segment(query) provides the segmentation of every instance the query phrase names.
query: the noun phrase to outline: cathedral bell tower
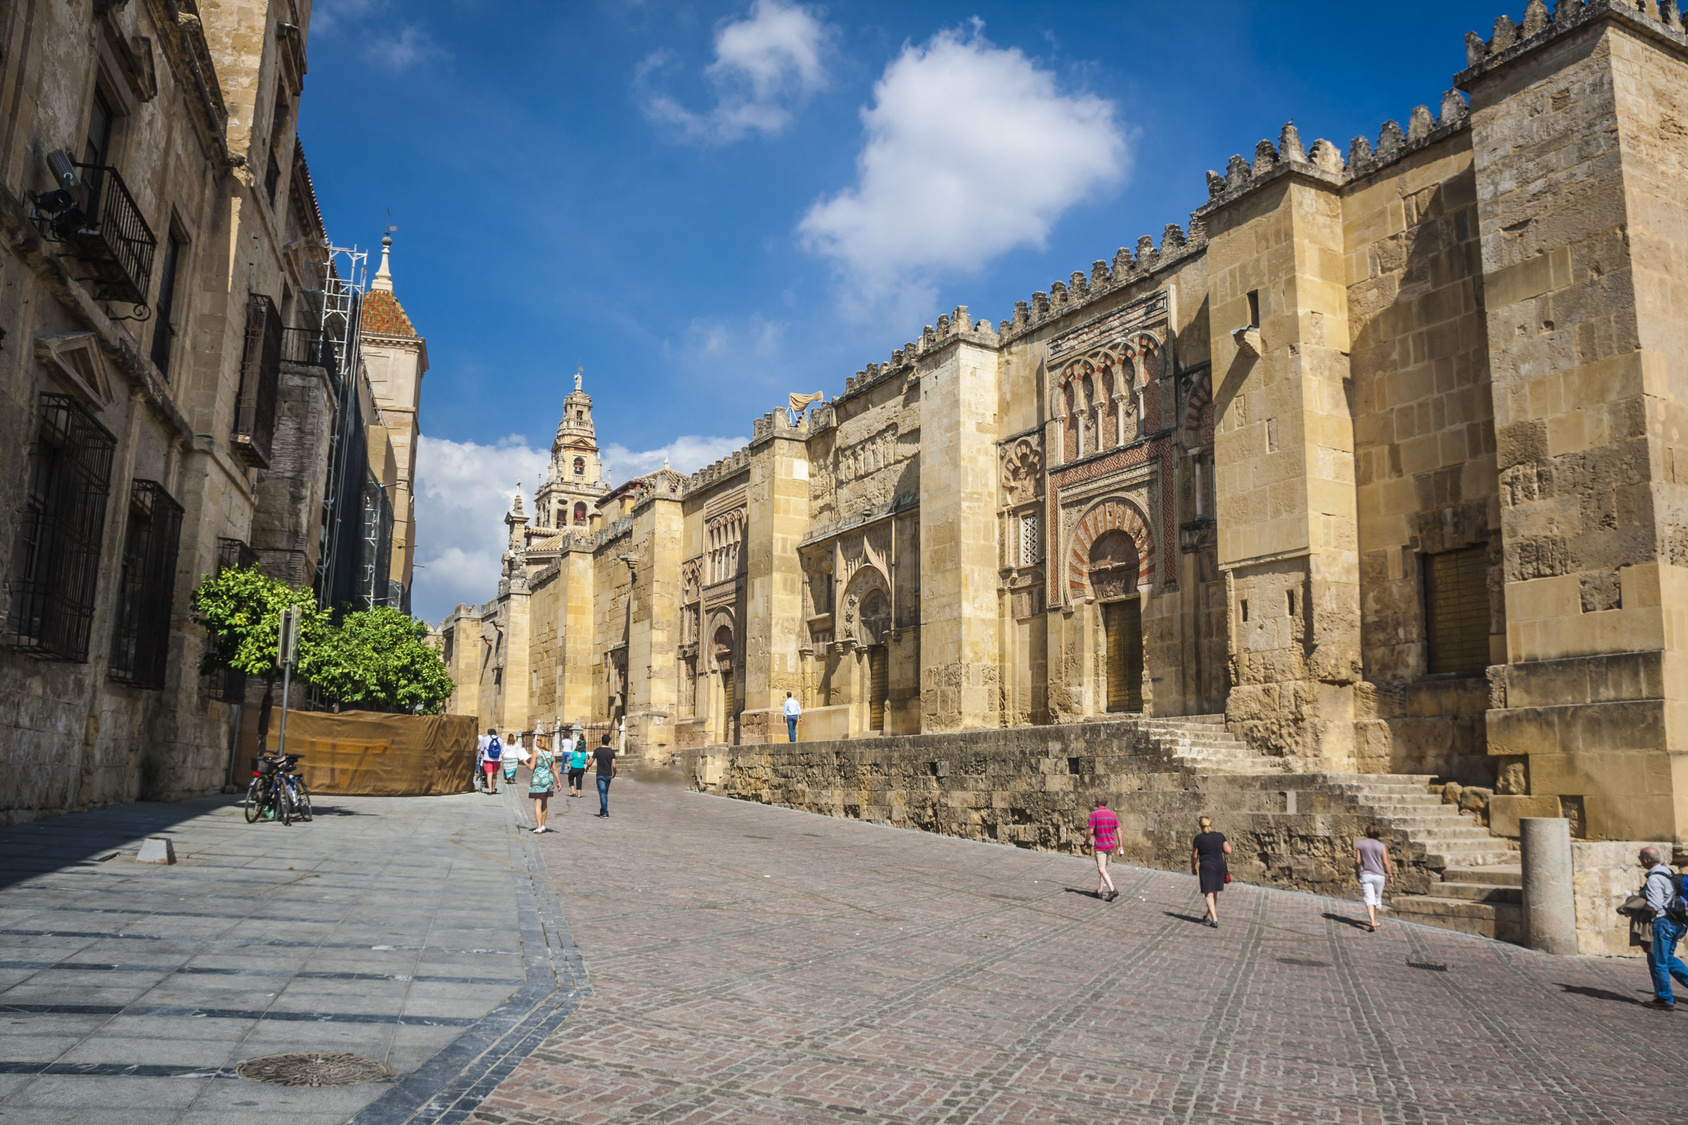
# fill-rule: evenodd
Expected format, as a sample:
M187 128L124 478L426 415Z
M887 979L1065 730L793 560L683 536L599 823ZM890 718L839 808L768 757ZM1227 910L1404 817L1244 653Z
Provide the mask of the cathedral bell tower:
M607 490L602 478L590 397L582 388L582 373L577 369L574 390L565 397L563 413L552 448L551 460L536 496L535 523L560 530L587 529L595 503Z

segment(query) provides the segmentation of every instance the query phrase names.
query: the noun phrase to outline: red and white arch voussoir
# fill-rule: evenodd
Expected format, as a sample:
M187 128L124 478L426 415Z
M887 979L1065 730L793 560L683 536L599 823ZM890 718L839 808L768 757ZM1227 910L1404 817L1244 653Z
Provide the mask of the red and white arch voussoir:
M1139 564L1138 586L1149 586L1154 583L1155 557L1153 538L1146 519L1137 507L1129 501L1121 498L1109 498L1099 502L1084 515L1075 529L1070 547L1068 573L1069 598L1074 601L1091 596L1089 577L1089 560L1091 547L1098 538L1109 531L1123 530L1132 538L1138 554Z

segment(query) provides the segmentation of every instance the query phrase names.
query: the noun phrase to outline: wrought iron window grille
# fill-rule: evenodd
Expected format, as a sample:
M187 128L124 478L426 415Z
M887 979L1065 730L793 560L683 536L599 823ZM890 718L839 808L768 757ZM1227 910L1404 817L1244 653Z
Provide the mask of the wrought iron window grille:
M268 469L271 456L283 336L280 314L268 295L251 294L248 301L246 331L234 427L231 437L232 446L251 466Z
M95 300L132 304L132 316L115 319L147 320L151 315L148 292L157 240L117 170L111 166L71 162L79 180L72 186L34 196L30 219L43 238L65 245L92 270L91 276L76 279L95 284Z
M144 689L158 689L164 686L168 655L177 555L183 510L159 482L137 478L132 482L120 581L118 605L108 674L113 680Z
M94 613L110 472L117 441L72 396L58 394L41 394L38 432L32 451L23 509L13 553L11 602L3 636L4 643L43 658L75 662L86 662Z

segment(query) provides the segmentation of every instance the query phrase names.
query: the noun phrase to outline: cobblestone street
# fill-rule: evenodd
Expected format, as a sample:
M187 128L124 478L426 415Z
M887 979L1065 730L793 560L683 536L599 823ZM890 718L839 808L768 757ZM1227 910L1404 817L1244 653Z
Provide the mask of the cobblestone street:
M1358 904L1235 886L1222 897L1222 929L1203 929L1193 880L1177 874L1119 869L1120 900L1096 901L1089 861L914 833L688 793L666 780L622 778L612 790L612 819L594 819L595 799L553 801L552 835L521 832L528 808L514 798L327 799L312 825L248 825L223 801L124 806L0 832L0 1122L313 1122L572 1122L1660 1122L1680 1119L1688 1024L1638 1006L1649 995L1642 963L1549 957L1441 931L1391 923L1374 936L1356 927ZM237 1076L240 1060L286 1050L347 1050L387 1063L397 1080L326 1089L267 1086ZM155 832L171 835L182 862L145 868L120 848Z
M1438 930L1389 923L1375 936L1355 927L1359 904L1235 886L1221 897L1222 929L1205 930L1193 878L1130 868L1115 873L1122 897L1108 905L1089 896L1095 872L1088 860L942 838L618 781L610 821L592 819L594 799L572 801L539 846L588 970L593 993L558 1031L481 1105L474 1122L828 1123L833 1122L1656 1122L1679 1119L1688 1099L1680 1063L1688 1037L1683 1019L1638 1007L1649 996L1644 963L1555 958Z

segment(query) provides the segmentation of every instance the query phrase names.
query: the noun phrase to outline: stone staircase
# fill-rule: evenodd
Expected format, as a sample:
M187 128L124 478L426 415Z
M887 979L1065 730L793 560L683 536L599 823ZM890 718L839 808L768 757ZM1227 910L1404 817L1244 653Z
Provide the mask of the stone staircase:
M1441 874L1424 894L1393 894L1388 900L1396 917L1475 935L1511 941L1521 940L1521 870L1516 842L1491 835L1487 829L1442 800L1432 775L1339 773L1304 770L1297 761L1259 756L1226 729L1223 714L1139 719L1154 745L1178 763L1198 773L1314 775L1358 811L1405 841L1410 849L1423 856L1424 866Z

